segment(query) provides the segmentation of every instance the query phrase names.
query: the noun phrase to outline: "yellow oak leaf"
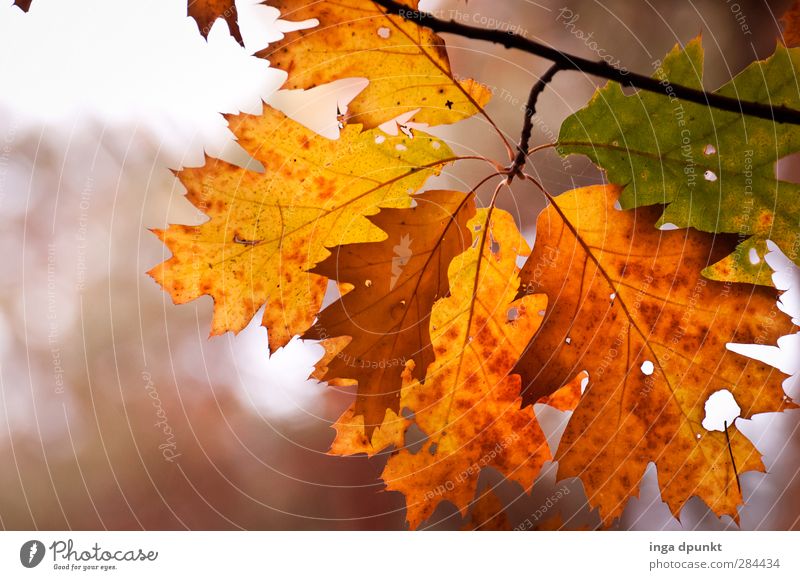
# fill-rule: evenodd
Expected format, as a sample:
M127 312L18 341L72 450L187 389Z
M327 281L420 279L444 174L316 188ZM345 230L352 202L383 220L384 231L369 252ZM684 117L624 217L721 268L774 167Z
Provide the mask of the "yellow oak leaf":
M215 301L211 335L243 330L261 306L266 304L262 323L269 329L269 344L273 351L309 328L320 308L327 284L326 277L308 271L330 254L328 248L341 244L382 240L386 235L366 217L384 208L410 206L411 194L453 157L450 150L444 142L419 131L412 137L386 135L378 130L364 131L357 125L346 125L337 141L324 138L266 105L262 114L229 117L230 127L244 149L265 167L263 173L209 158L203 167L182 170L177 175L187 190L187 199L210 218L199 226L174 225L156 232L174 255L148 273L170 293L175 303L182 304L203 295L211 295Z
M526 400L534 401L569 382L579 370L588 370L589 384L568 424L556 454L559 478L580 477L591 505L597 507L605 525L610 525L621 513L629 497L637 496L641 478L649 462L656 464L662 497L677 518L690 497L699 496L717 514L737 518L737 507L742 501L737 472L764 469L757 449L732 425L725 431L704 429L705 403L713 393L725 389L733 395L745 419L757 413L782 411L792 406L781 389L784 376L776 369L728 350L727 343L768 344L793 331L792 323L776 307L776 290L760 286L705 280L700 271L731 251L738 241L736 235L702 233L693 229L661 231L654 227L664 207L650 206L623 212L613 208L621 189L616 186L594 186L563 193L538 218L536 247L521 271L523 294L544 292L552 298L543 325L514 370L522 375Z
M318 20L318 26L289 33L282 39L257 54L269 60L271 65L289 73L284 89L307 89L343 78L367 78L370 84L347 106L350 119L370 129L410 111L415 111L410 121L432 125L453 123L478 113L491 97L489 89L471 79L457 80L451 70L443 39L430 30L396 16L387 16L382 8L369 0L276 0L270 4L281 10L282 18L294 21ZM417 8L418 0L405 0L411 11Z
M489 211L481 208L470 222L475 243L449 265L450 295L433 306L430 330L436 359L427 369L425 382L407 380L403 389L401 406L413 413L413 419L428 438L416 454L406 447L390 457L382 475L388 489L401 492L406 496L408 522L413 529L431 515L439 503L447 499L465 515L474 496L481 469L491 466L529 491L542 465L550 456L546 440L535 418L532 406L521 408L520 376L509 374L518 357L540 325L547 298L543 294L514 299L519 286L517 257L529 254L528 245L518 231L511 214L495 209L488 225Z

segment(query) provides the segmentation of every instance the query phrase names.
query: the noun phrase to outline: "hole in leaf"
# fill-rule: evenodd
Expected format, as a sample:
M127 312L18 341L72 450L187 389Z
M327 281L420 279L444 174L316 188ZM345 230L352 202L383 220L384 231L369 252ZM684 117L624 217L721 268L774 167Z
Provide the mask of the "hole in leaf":
M677 225L676 225L672 223L668 222L663 224L658 228L662 231L671 231L679 229Z
M712 155L716 153L717 151L715 147L711 144L707 144L704 149L703 151L705 155Z
M748 257L751 264L755 265L759 263L760 263L761 260L756 249L754 248L750 248Z
M519 315L519 310L515 307L513 307L508 310L507 315L507 320L510 321L514 321L518 319L520 314Z
M642 373L648 376L652 375L654 371L654 365L652 361L647 360L643 364L642 362L641 369Z
M372 281L370 279L366 279L364 283L367 288L370 288L372 285Z
M406 151L407 149L407 148L404 144L400 143L399 143L394 147L399 151Z
M418 427L416 423L411 423L405 433L405 449L409 451L412 455L418 453L428 438L426 434Z
M713 182L718 180L717 176L714 172L710 170L706 170L704 173L704 178L708 181Z
M430 454L431 455L435 455L438 448L438 444L434 442L429 446L428 450Z
M493 254L497 255L499 252L500 248L500 244L492 237L491 239L491 243L490 250Z
M565 343L569 345L570 343L571 345L571 337L566 337L565 339Z
M385 136L381 135L377 135L375 138L375 142L376 144L380 144L384 142L385 140Z
M391 30L387 27L380 27L377 31L378 36L384 39L388 39L391 35Z
M725 431L725 424L731 426L736 418L740 416L741 409L735 400L731 392L726 389L723 389L711 394L705 403L705 417L701 425L708 431Z

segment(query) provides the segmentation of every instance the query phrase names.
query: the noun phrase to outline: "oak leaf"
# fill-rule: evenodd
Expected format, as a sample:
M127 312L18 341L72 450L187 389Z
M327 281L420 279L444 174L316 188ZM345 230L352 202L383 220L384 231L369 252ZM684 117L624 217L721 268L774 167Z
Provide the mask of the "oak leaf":
M188 0L187 5L188 15L195 19L198 25L200 32L204 38L207 38L213 24L218 18L222 18L227 23L231 35L240 45L244 46L244 42L239 27L237 9L235 4L235 0Z
M511 215L500 210L491 211L480 208L471 223L475 245L453 260L449 267L450 295L434 304L430 330L436 359L427 369L425 382L405 380L401 405L410 411L416 424L428 437L416 454L406 447L390 456L382 475L388 489L402 492L406 497L408 522L413 529L429 517L442 500L450 501L465 515L475 494L480 472L484 467L493 467L528 491L550 453L545 438L536 420L532 406L521 408L519 376L509 374L517 358L540 325L547 298L542 294L528 296L515 300L519 282L516 259L529 253L528 245L518 231Z
M348 106L349 119L370 129L410 111L416 111L408 120L433 125L453 123L477 114L491 97L489 89L470 79L458 80L453 76L443 40L432 31L400 17L386 15L384 10L370 0L276 0L270 4L279 9L282 17L300 21L315 19L320 23L317 27L288 33L284 39L273 44L256 55L269 60L271 65L289 73L284 89L307 89L342 78L368 78L369 84ZM418 0L405 0L409 10L417 10Z
M166 230L155 230L174 255L148 273L171 294L175 303L181 304L207 294L215 299L211 335L243 330L261 306L266 304L262 323L269 329L269 345L273 351L309 328L319 310L326 290L326 277L308 271L329 255L329 248L342 244L382 240L384 233L365 217L385 208L410 206L412 194L453 155L447 146L440 140L418 131L414 137L386 135L378 130L364 131L357 125L346 125L336 141L324 138L266 105L262 114L229 117L230 128L242 146L266 169L263 173L209 158L203 167L182 170L177 175L187 190L187 199L210 218L199 226L172 225Z
M727 388L741 408L741 417L793 407L782 392L782 374L772 367L727 350L727 343L768 344L794 328L776 306L776 291L767 287L709 281L700 275L702 269L730 251L736 242L734 236L706 234L693 229L661 231L653 227L662 210L661 205L623 212L613 208L621 189L616 186L594 186L563 193L538 219L536 247L520 273L525 292L546 293L552 301L541 328L515 369L524 378L526 400L534 401L567 383L579 370L588 370L589 384L569 422L556 455L559 477L580 477L592 506L597 507L606 526L619 516L628 498L638 494L640 480L649 461L656 464L663 499L676 517L691 496L700 496L716 514L737 518L737 506L742 499L731 455L739 472L764 469L757 449L733 426L729 427L730 451L723 431L707 431L703 426L705 402L713 392Z
M462 526L462 531L511 531L511 526L503 505L490 486L487 485L479 497L472 502L469 521Z
M800 151L800 127L732 113L645 91L626 96L618 83L610 83L598 91L587 106L564 121L557 141L561 154L582 153L606 171L608 181L624 186L619 200L623 209L656 204L667 204L656 225L671 223L681 228L690 226L706 232L739 233L741 242L732 255L720 257L720 264L710 264L705 273L709 278L771 285L771 271L764 261L767 239L771 239L793 260L800 265L800 185L775 179L775 163L782 157ZM716 93L744 100L800 109L800 95L794 79L800 74L800 49L787 49L779 44L770 59L754 62ZM655 73L670 94L670 82L702 89L703 51L699 37L682 49L675 46Z
M374 428L383 422L387 409L398 413L403 371L407 360L413 360L415 369L423 374L434 358L429 331L430 313L434 302L448 294L447 265L471 244L471 235L465 226L475 213L473 194L449 191L428 191L414 196L415 208L385 209L368 219L387 236L379 242L349 244L331 249L331 255L314 268L312 272L354 287L350 291L322 311L317 320L303 338L312 339L347 336L352 338L326 365L325 372L318 376L321 380L350 379L357 381L358 389L354 412L365 424L367 437L371 436Z
M782 38L786 47L795 47L800 46L800 0L795 0L791 6L785 11L780 20L783 26L783 34Z

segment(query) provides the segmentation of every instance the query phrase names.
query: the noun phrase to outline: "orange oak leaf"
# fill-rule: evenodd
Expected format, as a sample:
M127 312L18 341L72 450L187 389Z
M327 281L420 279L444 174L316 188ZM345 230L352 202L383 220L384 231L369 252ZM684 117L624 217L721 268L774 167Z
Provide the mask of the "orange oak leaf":
M781 17L780 20L783 26L783 41L786 47L795 47L800 46L800 0L796 0L792 4Z
M485 467L493 467L528 491L550 453L531 406L521 408L519 376L509 374L516 360L540 325L547 298L542 294L514 299L519 285L517 257L529 254L528 245L518 231L511 215L495 209L488 225L489 211L481 208L470 222L475 244L452 261L449 267L450 295L434 304L430 330L436 359L427 369L425 382L405 380L401 405L412 413L415 423L428 437L416 454L408 448L402 448L390 457L382 475L388 489L402 492L406 497L408 522L413 529L431 515L439 503L446 500L454 504L465 516L476 491L480 471Z
M742 501L737 472L764 469L754 446L733 426L729 428L730 450L723 431L707 431L703 426L705 403L712 393L726 388L734 396L745 419L757 413L780 411L793 405L785 398L781 383L784 377L777 369L727 350L726 343L771 343L794 328L776 307L776 291L765 287L708 281L699 273L736 245L736 236L707 234L691 229L662 232L654 227L663 209L661 205L620 212L613 207L621 189L615 186L594 186L563 193L538 219L536 247L520 273L525 293L545 292L552 300L543 324L515 369L524 378L526 400L535 400L568 382L579 370L588 370L589 384L562 437L557 454L559 477L580 477L592 506L597 507L605 526L620 515L628 498L638 494L640 480L649 461L656 464L663 499L676 517L690 497L699 496L718 514L737 518L737 505Z
M411 121L433 125L453 123L478 113L491 97L489 89L470 79L458 80L453 76L443 40L430 30L396 16L387 16L381 8L369 0L276 0L270 4L279 9L283 18L301 21L315 19L320 23L316 27L288 33L284 39L273 44L256 55L270 60L271 65L289 73L284 89L307 89L342 78L369 78L369 85L348 105L350 118L368 128L375 127L402 114L414 111ZM412 10L417 8L418 0L408 0L404 3Z
M492 490L490 486L487 485L479 497L472 502L469 521L462 526L462 530L467 531L511 531L511 526L503 505L497 496Z
M187 199L210 218L199 226L172 225L168 229L155 231L173 253L172 257L148 273L170 293L175 303L181 304L204 295L211 295L215 301L211 335L243 330L261 306L266 304L262 322L269 330L269 345L273 351L309 328L320 308L327 284L326 277L308 271L330 254L328 248L347 243L377 241L386 235L366 217L384 208L410 206L413 193L453 155L443 141L419 132L412 138L387 135L377 130L363 132L361 126L347 125L337 140L324 138L266 105L263 114L229 117L230 127L244 149L265 167L264 172L238 167L220 160L208 159L203 167L182 170L177 175L187 190Z
M363 415L355 415L355 405L351 405L333 425L336 432L336 436L328 453L332 455L354 455L363 453L370 457L391 446L399 447L403 444L405 430L409 424L407 420L388 409L382 424L374 429L370 437L366 435Z
M560 411L571 411L575 409L579 403L582 392L582 385L583 381L588 380L588 373L582 370L574 379L551 394L542 396L536 403L546 404Z
M239 27L237 9L234 0L188 0L187 4L188 14L190 17L194 18L198 25L200 32L204 38L207 38L210 30L214 22L219 18L225 20L228 25L231 35L240 45L244 46L244 44Z
M303 338L312 339L347 336L352 338L331 360L326 360L326 369L321 379L352 379L358 382L355 416L361 416L369 439L375 427L381 424L387 411L399 412L401 377L408 359L415 362L414 368L423 372L434 359L429 332L430 313L434 302L448 294L447 264L469 246L472 237L465 224L475 215L474 194L449 191L428 191L414 196L415 207L402 209L385 209L368 219L387 236L377 242L344 245L331 249L331 255L313 269L314 273L352 285L352 289L321 312L317 320Z

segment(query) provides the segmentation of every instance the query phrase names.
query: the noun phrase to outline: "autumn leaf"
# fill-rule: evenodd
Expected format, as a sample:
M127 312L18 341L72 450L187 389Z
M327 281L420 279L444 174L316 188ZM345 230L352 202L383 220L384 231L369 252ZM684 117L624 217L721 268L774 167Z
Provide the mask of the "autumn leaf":
M414 196L415 207L402 209L385 209L368 219L387 236L382 241L339 246L331 250L331 255L313 269L314 273L350 285L354 288L321 312L316 322L303 338L323 340L332 337L347 336L352 338L326 365L326 371L318 378L327 380L347 378L359 382L354 412L366 423L366 435L370 437L374 428L383 422L387 409L398 414L402 374L407 360L413 360L416 369L422 373L434 359L429 332L430 313L434 302L448 294L447 264L469 246L472 237L465 224L475 214L474 195L449 191L429 191Z
M656 464L663 499L676 517L691 496L699 496L717 514L737 518L737 507L742 500L731 458L732 452L738 472L764 469L756 448L733 426L729 426L730 451L724 433L703 428L704 404L712 393L727 388L741 408L741 417L791 408L780 385L784 376L770 366L728 351L727 343L770 344L794 329L775 304L776 291L765 287L709 281L700 275L702 268L730 252L736 242L734 236L705 234L692 229L663 231L653 228L662 210L661 205L620 212L613 207L621 188L614 186L594 186L563 193L538 219L536 247L520 273L525 293L545 293L553 300L540 329L514 371L522 375L526 401L534 401L571 380L579 370L588 370L589 384L567 426L556 455L559 478L580 477L592 506L597 507L606 526L621 514L627 499L638 494L640 480L649 462Z
M373 428L372 435L368 437L364 422L364 415L356 414L354 402L340 417L333 425L336 435L328 453L332 455L351 456L349 455L366 454L369 458L392 446L399 448L403 445L405 432L411 422L390 409L387 409L382 424Z
M396 16L387 16L381 8L369 0L276 0L270 4L279 9L283 18L295 21L318 20L319 26L294 32L256 54L269 60L271 65L289 73L284 89L307 89L339 79L360 77L369 79L369 84L348 106L348 113L351 120L372 128L406 113L417 110L409 121L433 125L453 123L476 114L488 101L491 95L487 88L471 80L456 80L453 75L443 40L430 30ZM418 0L408 0L404 3L411 9L417 9Z
M204 167L182 170L177 175L187 189L187 199L210 218L200 226L175 225L155 232L172 251L173 257L149 271L179 305L207 294L215 301L211 335L243 329L262 305L266 304L262 323L269 329L270 347L273 351L309 328L320 309L326 286L326 277L308 271L328 256L330 248L340 244L377 241L386 237L381 230L365 217L385 208L410 206L412 194L451 157L451 150L441 141L418 131L413 138L387 135L377 130L363 132L361 126L347 125L337 140L325 139L266 105L260 116L243 115L229 118L230 126L241 145L266 169L262 173L208 158Z
M242 38L238 23L238 17L235 0L188 0L188 15L196 20L198 25L200 32L204 38L207 38L213 24L219 17L226 21L231 35L240 45L245 46Z
M487 224L491 211L481 208L469 224L474 231L475 245L453 260L449 267L450 295L434 304L430 329L436 359L427 369L425 383L405 379L401 405L410 411L416 424L428 437L416 454L408 448L401 449L391 456L382 474L388 489L402 492L406 497L408 522L413 529L431 515L438 504L445 500L454 504L465 516L476 491L480 470L491 466L529 491L542 465L550 456L545 438L535 418L532 406L521 408L519 376L508 374L518 357L540 325L547 298L542 293L514 300L519 285L517 257L529 254L528 245L518 231L510 214L496 209L491 214L491 225Z
M731 256L720 256L720 262L705 269L708 278L771 285L771 271L764 261L767 239L771 239L793 260L800 265L800 185L775 179L775 162L782 157L800 151L800 126L743 116L643 91L626 97L619 84L610 83L596 93L589 105L563 122L558 142L560 153L583 153L607 172L608 181L624 186L619 200L623 209L656 204L667 204L656 226L668 223L709 232L739 233L741 242ZM794 80L800 71L800 51L778 45L773 57L753 63L718 91L720 95L800 109L800 95ZM670 82L701 89L703 51L699 37L680 50L676 45L656 73L670 93Z
M487 485L479 497L472 503L469 520L461 529L465 531L509 531L511 528L508 517L505 513L503 505L497 496L488 485Z
M782 16L780 20L783 26L783 41L786 47L797 47L800 43L800 0L795 0Z
M24 12L28 12L32 3L32 0L14 0L13 4L18 7Z

